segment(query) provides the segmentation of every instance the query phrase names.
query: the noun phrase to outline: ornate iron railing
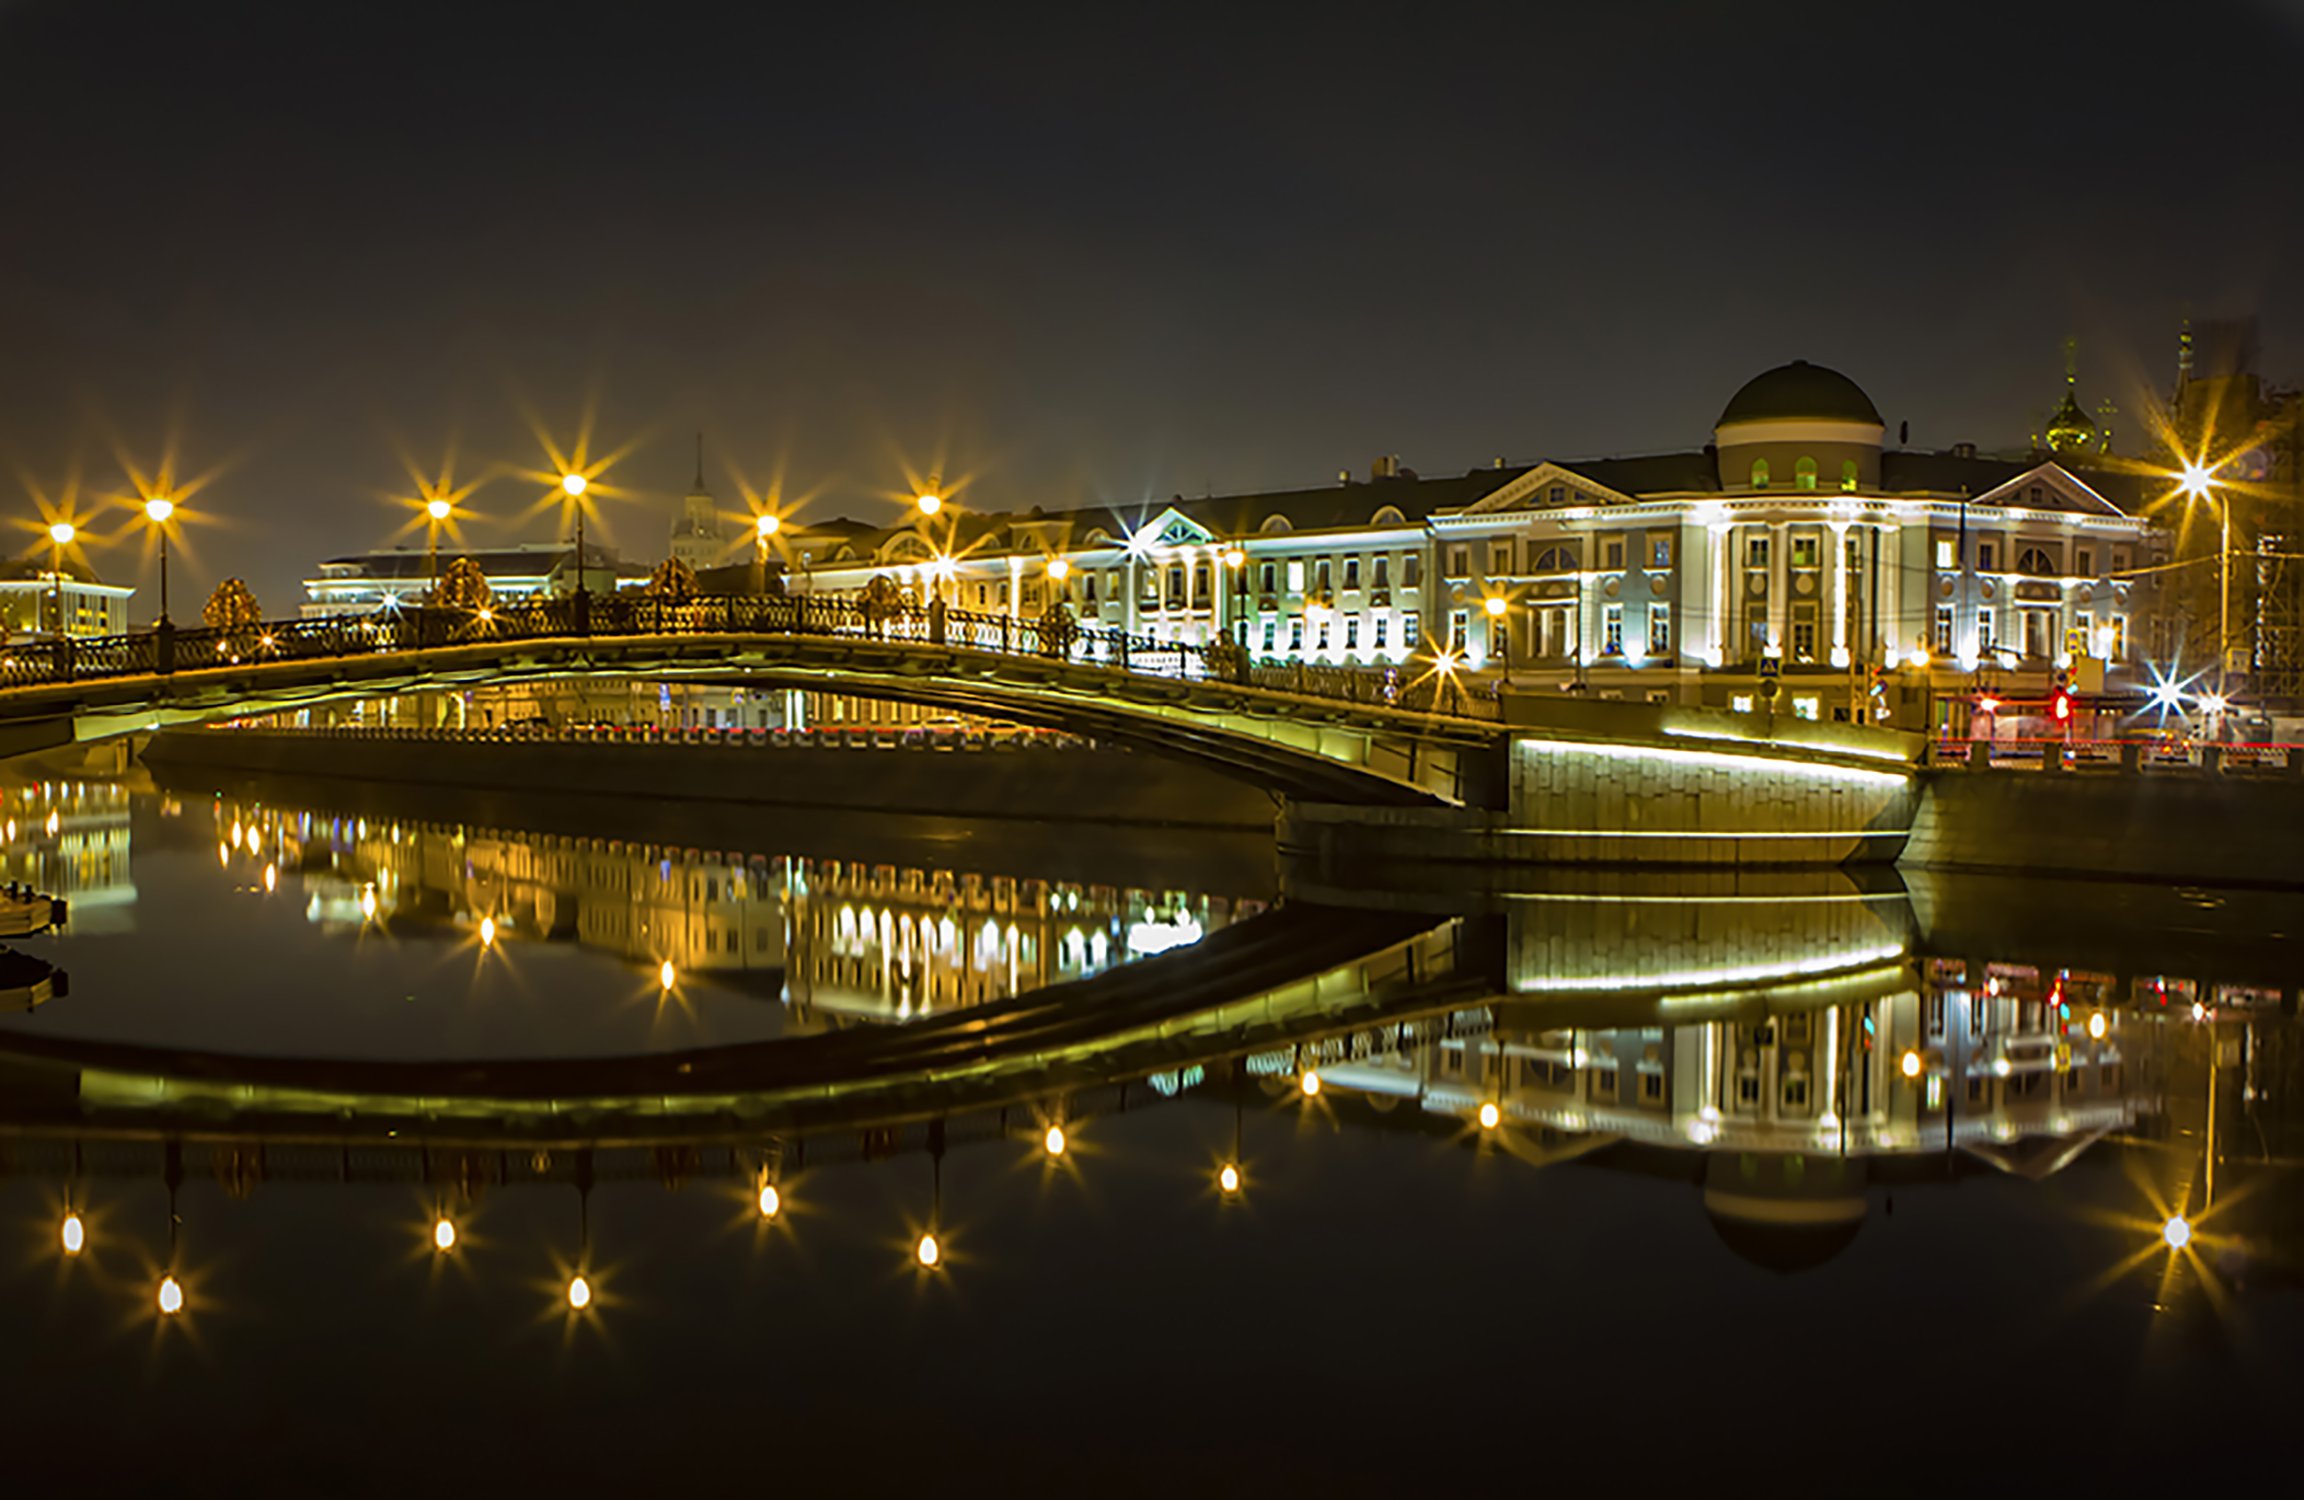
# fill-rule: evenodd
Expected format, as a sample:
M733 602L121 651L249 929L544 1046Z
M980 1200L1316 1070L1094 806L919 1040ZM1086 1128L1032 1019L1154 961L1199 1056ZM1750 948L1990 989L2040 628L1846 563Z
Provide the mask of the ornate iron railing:
M1246 650L1227 640L1198 645L1081 626L1068 617L1034 620L909 603L877 603L846 595L706 596L678 602L651 595L607 595L537 600L477 611L415 608L375 616L256 623L231 628L161 629L128 635L38 642L0 648L0 689L220 668L259 662L343 659L424 648L564 639L697 635L780 635L937 644L1069 664L1085 664L1150 678L1221 681L1312 698L1487 721L1500 719L1498 701L1444 673L1252 662Z

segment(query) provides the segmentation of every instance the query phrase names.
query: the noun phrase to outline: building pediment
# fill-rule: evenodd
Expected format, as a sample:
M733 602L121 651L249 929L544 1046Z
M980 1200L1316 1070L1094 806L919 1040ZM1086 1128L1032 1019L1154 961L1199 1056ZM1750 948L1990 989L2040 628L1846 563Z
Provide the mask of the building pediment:
M1572 506L1632 504L1635 498L1601 484L1560 464L1548 462L1539 464L1484 498L1454 513L1463 516L1489 515Z
M1214 533L1173 506L1168 506L1137 530L1136 541L1140 547L1188 547L1209 545L1215 540Z
M2124 511L2059 463L2046 462L1975 498L1983 503L2034 509L2062 510L2097 516L2126 516Z

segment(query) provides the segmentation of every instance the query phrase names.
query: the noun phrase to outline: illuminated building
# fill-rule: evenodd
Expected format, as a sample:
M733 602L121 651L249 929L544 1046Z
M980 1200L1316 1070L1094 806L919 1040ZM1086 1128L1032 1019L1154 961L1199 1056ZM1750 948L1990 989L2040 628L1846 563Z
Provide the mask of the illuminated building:
M420 605L431 587L436 568L442 571L459 558L468 558L479 566L495 599L508 603L563 593L560 576L574 554L567 544L556 543L531 543L474 551L443 551L436 560L425 546L400 546L333 558L319 564L318 575L305 581L306 598L301 613L305 619L356 617ZM617 589L638 587L646 582L646 570L619 562L613 553L587 541L586 549L592 571L614 568Z
M1383 458L1365 483L1119 509L939 514L843 538L814 562L812 588L855 592L884 577L908 600L1007 618L1024 630L1061 603L1082 627L1195 646L1229 637L1255 660L1376 671L1406 668L1448 649L1483 688L1510 676L1516 689L1752 710L1780 691L1776 711L1815 719L1887 717L1899 727L1965 726L1964 695L1988 689L2012 701L2046 700L2055 673L2076 670L2091 692L2134 688L2157 596L2145 575L2162 542L2142 511L2157 492L2145 477L2101 464L2100 432L2075 403L2050 424L2051 450L1990 457L1965 444L1928 452L1893 444L1871 397L1839 372L1797 361L1749 379L1723 407L1706 448L1638 457L1495 466L1430 480ZM817 719L849 711L834 701L811 706Z
M59 580L45 556L12 561L0 569L0 620L9 639L54 636ZM60 582L66 634L79 638L125 634L128 629L128 603L134 587L104 583L83 563L66 557Z

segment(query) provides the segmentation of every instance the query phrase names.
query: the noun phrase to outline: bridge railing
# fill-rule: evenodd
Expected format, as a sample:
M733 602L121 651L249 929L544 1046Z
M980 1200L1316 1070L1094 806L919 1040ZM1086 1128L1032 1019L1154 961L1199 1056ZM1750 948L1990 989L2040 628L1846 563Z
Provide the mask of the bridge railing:
M2169 738L2099 739L1967 739L1941 736L1930 742L1926 759L1932 767L1978 770L2057 771L2091 774L2185 772L2264 777L2304 777L2304 745L2281 743L2219 742Z
M1039 619L837 595L705 596L678 601L653 594L616 594L530 600L478 610L412 608L369 616L251 623L227 628L167 626L131 635L34 642L0 649L0 687L25 687L282 661L310 661L459 645L584 637L767 634L931 643L1064 663L1092 665L1160 679L1225 681L1309 697L1403 710L1491 720L1502 717L1496 700L1431 673L1406 679L1398 669L1363 670L1302 664L1253 664L1244 649L1226 639L1200 645L1084 626L1063 614Z

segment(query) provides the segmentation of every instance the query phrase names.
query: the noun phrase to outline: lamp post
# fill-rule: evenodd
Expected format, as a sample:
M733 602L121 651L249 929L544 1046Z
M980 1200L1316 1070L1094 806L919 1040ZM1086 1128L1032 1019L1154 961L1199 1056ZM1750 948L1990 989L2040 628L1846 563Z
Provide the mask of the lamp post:
M1482 606L1489 619L1490 644L1498 659L1503 687L1510 687L1510 635L1506 617L1509 607L1508 601L1500 595L1489 595Z
M143 504L144 513L157 531L158 547L160 604L158 622L164 624L169 622L168 594L168 565L169 543L168 524L176 507L174 501L163 493L147 498Z
M439 578L438 555L438 539L441 526L449 520L453 513L453 502L444 494L437 492L426 501L425 509L428 520L428 561L431 597L436 601Z
M780 530L780 520L776 515L763 513L755 518L754 531L756 554L756 565L759 575L759 592L766 594L767 564L771 542Z
M561 490L575 506L575 564L577 571L576 591L579 595L589 593L585 554L585 504L583 498L588 488L588 481L582 473L572 471L563 475L560 481Z
M2210 501L2218 507L2220 521L2218 668L2219 695L2223 696L2230 658L2230 497L2217 494L2212 470L2203 463L2186 463L2182 471L2181 489L2190 499Z
M1234 602L1234 633L1236 644L1246 650L1247 596L1246 554L1242 548L1235 544L1224 551L1222 560L1232 579L1232 594Z
M64 550L76 537L76 528L70 521L58 520L48 528L52 543L52 588L56 635L60 642L67 634L65 619L62 566Z

